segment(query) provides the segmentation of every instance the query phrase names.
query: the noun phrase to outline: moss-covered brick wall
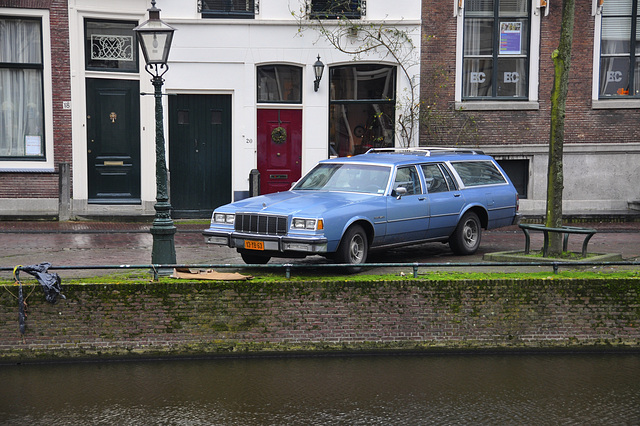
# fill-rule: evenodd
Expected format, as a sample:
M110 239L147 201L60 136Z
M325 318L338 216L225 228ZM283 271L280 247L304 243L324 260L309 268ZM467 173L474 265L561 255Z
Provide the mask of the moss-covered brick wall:
M360 283L346 282L312 282L268 283L253 281L236 283L190 282L103 285L83 284L62 286L67 299L52 305L46 302L39 287L29 296L25 335L20 335L18 322L17 287L10 287L0 295L0 362L92 357L103 357L243 354L276 351L321 351L483 349L574 348L596 347L640 348L640 279L582 280L553 278L541 280L445 281L414 280Z

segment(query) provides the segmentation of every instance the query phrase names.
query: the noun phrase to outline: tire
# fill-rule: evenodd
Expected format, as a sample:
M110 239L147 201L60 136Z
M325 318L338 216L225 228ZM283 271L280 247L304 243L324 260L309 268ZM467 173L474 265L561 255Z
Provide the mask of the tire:
M482 231L480 221L477 215L472 212L466 212L463 216L449 240L450 249L457 255L470 255L476 252L480 244Z
M243 260L246 264L256 264L263 265L268 263L270 259L270 256L261 255L246 251L247 250L239 251L241 256Z
M355 265L365 263L368 255L368 241L367 236L363 228L357 224L348 228L343 237L336 253L336 260L340 263Z

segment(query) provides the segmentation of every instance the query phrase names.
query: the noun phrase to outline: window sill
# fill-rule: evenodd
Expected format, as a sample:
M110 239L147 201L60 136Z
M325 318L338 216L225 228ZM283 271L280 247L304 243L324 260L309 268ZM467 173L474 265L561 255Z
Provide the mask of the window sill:
M0 173L54 173L57 171L53 168L8 168L4 167L6 168L0 168Z
M345 18L350 19L361 19L362 17L361 13L356 11L345 11L341 12L327 11L312 11L309 15L309 19L324 20L337 20Z
M640 109L640 99L610 99L606 100L592 100L592 109Z
M201 15L203 19L255 19L256 14L253 11L249 12L243 12L239 11L233 12L228 12L206 11L202 11Z
M539 101L466 101L464 102L456 102L455 107L457 110L474 111L510 110L539 110Z

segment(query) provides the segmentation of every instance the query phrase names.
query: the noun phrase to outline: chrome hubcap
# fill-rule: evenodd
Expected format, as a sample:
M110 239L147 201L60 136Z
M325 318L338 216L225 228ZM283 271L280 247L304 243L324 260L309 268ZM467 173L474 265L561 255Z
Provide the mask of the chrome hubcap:
M364 240L360 235L356 235L351 241L350 246L350 255L351 263L361 263L363 259L364 253Z
M466 222L463 230L463 234L464 242L468 247L472 247L476 244L478 236L478 231L477 224L473 221Z

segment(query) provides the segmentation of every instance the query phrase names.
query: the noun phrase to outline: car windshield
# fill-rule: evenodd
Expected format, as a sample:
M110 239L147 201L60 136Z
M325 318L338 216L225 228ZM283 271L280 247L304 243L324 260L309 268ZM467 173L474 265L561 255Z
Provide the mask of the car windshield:
M323 191L333 191L356 192L375 194L383 194L387 187L391 168L382 166L345 163L346 164L319 164L295 185L294 190Z

